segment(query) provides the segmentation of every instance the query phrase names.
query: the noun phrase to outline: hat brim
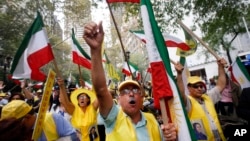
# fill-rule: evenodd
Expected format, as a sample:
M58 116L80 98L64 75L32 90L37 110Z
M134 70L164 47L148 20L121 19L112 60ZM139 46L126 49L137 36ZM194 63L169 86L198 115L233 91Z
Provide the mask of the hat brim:
M0 93L0 94L1 97L5 97L7 95L4 93Z
M118 90L119 92L124 86L129 85L134 85L140 88L141 88L138 82L133 80L128 80L124 81L119 85Z
M90 97L91 101L92 104L96 99L96 95L94 91L93 90L81 89L77 89L75 90L71 93L70 98L71 101L75 106L79 104L78 103L77 96L80 94L86 94Z
M195 82L190 82L189 81L188 86L191 85L199 83L201 83L205 89L206 91L207 89L206 84L202 81L193 81Z
M206 84L202 81L195 81L193 82L189 82L188 84L194 85L192 84L202 83L204 85Z

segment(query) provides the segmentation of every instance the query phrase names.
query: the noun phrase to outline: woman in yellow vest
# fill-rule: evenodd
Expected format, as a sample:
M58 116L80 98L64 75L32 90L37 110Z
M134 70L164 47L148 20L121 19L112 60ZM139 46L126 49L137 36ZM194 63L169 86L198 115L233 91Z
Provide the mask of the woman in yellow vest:
M94 126L97 130L97 116L98 102L95 96L95 95L94 91L85 89L84 88L80 89L77 89L72 92L70 96L70 101L67 95L66 90L61 86L65 84L64 83L63 80L59 79L58 82L60 89L60 99L67 113L68 113L73 116L72 117L71 122L74 128L77 129L80 133L80 137L82 141L99 141L99 136L97 132L96 131L97 135L93 137L88 135L91 134L91 130Z
M217 61L218 65L218 78L216 86L210 90L206 93L206 85L199 76L191 76L188 78L187 87L189 91L189 95L185 94L185 87L183 83L182 76L183 66L178 63L174 66L177 72L177 83L178 85L187 110L190 121L194 124L195 123L199 123L202 125L201 127L203 131L204 131L208 141L224 141L226 140L223 134L223 132L216 112L214 107L214 103L219 102L220 98L221 91L225 88L226 84L226 80L224 66L226 63L225 59L222 58Z

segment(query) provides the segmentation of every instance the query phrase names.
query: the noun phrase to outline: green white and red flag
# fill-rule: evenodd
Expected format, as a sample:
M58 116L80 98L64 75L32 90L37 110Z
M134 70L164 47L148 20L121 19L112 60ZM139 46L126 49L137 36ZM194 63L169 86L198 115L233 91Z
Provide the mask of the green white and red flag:
M92 85L91 81L85 81L85 85L88 89L92 89Z
M188 51L190 48L185 42L178 38L169 34L165 33L163 33L164 40L167 47L176 47L182 49L180 50ZM142 31L129 31L131 32L135 35L142 41L145 43L146 43L146 39L145 36L144 31L140 30Z
M129 76L137 71L138 71L138 67L130 62L126 63L128 62L124 62L122 70L122 74L123 73L128 76ZM129 69L129 67L131 70L131 73ZM128 65L129 63L129 66Z
M178 140L189 141L196 140L193 131L192 127L186 113L185 108L183 103L172 72L171 68L169 55L165 43L164 39L155 19L152 7L150 0L141 0L141 12L144 29L147 43L146 46L149 58L149 60L152 72L151 75L152 77L154 101L156 101L155 105L159 107L159 100L164 99L167 106L166 109L170 122L177 124L178 132Z
M39 81L43 81L46 79L46 75L41 72L40 68L54 59L53 53L45 30L42 18L39 12L38 11L37 16L32 25L26 34L23 40L16 53L12 64L11 69L12 78L17 79L30 79Z
M136 3L140 3L140 0L106 0L108 4L109 3L113 3L124 2Z
M239 83L242 89L246 88L250 86L250 76L247 71L245 67L241 61L239 57L236 57L236 61L229 67L229 70L231 74L231 77L233 81L238 83L238 85Z
M91 59L89 55L85 52L75 37L74 30L73 28L72 31L72 43L73 41L72 48L72 57L73 63L80 65L88 69L91 69Z
M194 53L195 53L197 49L197 45L198 45L196 40L183 28L183 31L185 36L185 40L186 44L191 48L188 50L182 50L181 48L177 48L176 55L184 57L186 57L193 54Z

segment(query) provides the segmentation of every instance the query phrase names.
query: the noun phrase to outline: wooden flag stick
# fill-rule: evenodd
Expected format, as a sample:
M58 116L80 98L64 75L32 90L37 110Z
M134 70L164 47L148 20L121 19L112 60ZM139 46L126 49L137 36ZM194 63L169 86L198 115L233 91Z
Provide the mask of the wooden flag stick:
M167 125L169 120L168 115L167 117L166 104L168 103L165 103L165 99L163 98L162 98L158 101L160 102L160 106L162 118L164 125Z
M128 66L130 72L133 80L135 80L135 78L132 72L130 67L128 58L127 58L123 43L121 39L121 36L116 23L114 16L109 3L107 3L111 16L116 30L117 32L118 37L122 48L123 53L125 57L125 60Z
M177 63L171 59L170 58L170 62L174 65L178 64Z
M83 81L81 82L80 82L82 87L86 86L85 85L85 83L82 77L80 66L78 63L78 69L80 77L79 76L80 81Z
M58 68L57 63L55 59L53 59L53 63L55 68L55 71L57 75L60 79L63 79L61 74ZM60 90L61 89L66 92L66 88L65 85L61 85L63 86L60 86Z
M182 21L178 20L177 19L177 23L181 25L190 35L198 40L211 54L218 60L221 58L207 45L207 44L194 33L192 33L194 32L190 30Z
M56 60L54 58L53 62L55 69L55 71L59 78L60 77L62 80L62 76L58 68Z

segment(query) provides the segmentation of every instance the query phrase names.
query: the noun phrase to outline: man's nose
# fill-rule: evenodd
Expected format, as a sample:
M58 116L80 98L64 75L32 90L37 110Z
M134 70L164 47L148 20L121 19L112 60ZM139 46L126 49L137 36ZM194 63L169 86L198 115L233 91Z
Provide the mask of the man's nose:
M129 96L134 96L135 95L132 90L129 90Z

